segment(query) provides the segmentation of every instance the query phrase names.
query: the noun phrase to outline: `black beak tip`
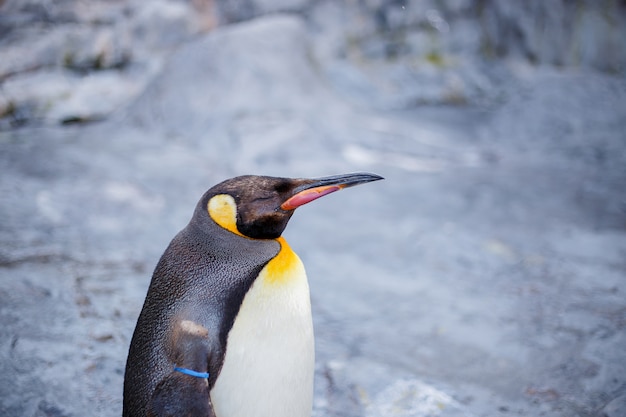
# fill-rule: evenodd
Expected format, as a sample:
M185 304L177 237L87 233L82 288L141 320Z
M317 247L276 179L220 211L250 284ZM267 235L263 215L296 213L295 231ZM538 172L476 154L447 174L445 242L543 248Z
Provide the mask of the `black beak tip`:
M347 187L353 186L370 182L382 180L385 178L376 174L364 172L360 172L358 173L348 174L343 176L344 180L344 185Z
M366 175L370 177L371 178L370 181L373 181L384 180L385 178L379 175L371 173L364 173L364 175Z
M304 190L309 189L327 186L337 186L340 188L347 188L366 183L385 179L382 176L375 174L363 172L358 172L356 173L344 174L318 178L302 180L303 184L294 189L294 194Z

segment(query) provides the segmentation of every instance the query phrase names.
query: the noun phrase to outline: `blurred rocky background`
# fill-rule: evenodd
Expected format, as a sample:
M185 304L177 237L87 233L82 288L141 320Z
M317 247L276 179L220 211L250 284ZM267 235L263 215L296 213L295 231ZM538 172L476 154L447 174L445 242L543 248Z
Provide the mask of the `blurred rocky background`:
M209 0L105 1L47 1L3 0L0 18L0 44L2 48L0 67L0 113L3 129L31 125L86 122L103 119L119 108L132 102L161 71L172 52L182 45L219 28L280 13L297 17L306 28L308 58L325 80L352 99L364 101L369 106L399 109L428 104L494 104L503 93L503 84L511 82L500 66L503 60L531 67L546 66L558 69L592 70L609 75L623 75L626 67L626 33L624 4L615 0L591 1L526 1L522 3L504 0L393 1L253 0L213 1Z
M186 224L198 199L214 182L245 173L305 177L364 170L382 174L386 181L339 193L298 211L285 234L308 268L318 346L314 416L556 416L623 417L626 411L626 2L615 0L412 0L254 0L54 1L3 0L0 9L0 416L119 416L126 351L153 267L172 236Z

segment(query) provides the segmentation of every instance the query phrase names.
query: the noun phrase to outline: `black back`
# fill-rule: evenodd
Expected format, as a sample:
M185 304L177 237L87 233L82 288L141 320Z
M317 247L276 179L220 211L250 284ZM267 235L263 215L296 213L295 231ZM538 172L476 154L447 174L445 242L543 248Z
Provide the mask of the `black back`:
M145 416L149 401L159 381L172 372L176 353L168 343L173 324L180 320L191 320L204 326L209 331L208 361L209 389L214 385L224 360L227 337L246 293L262 269L280 251L280 244L274 240L251 239L233 234L213 222L207 212L207 202L212 195L208 193L200 200L190 224L174 238L162 256L154 272L147 296L133 335L126 367L124 387L124 417Z

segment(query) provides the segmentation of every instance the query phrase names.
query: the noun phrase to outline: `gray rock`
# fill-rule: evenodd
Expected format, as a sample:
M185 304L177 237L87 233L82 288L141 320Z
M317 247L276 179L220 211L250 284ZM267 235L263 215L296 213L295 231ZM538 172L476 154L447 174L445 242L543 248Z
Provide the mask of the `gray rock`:
M483 22L485 26L484 48L487 52L502 56L517 56L521 59L536 63L563 66L579 66L621 73L625 68L626 50L620 42L626 34L623 22L626 17L626 8L618 2L573 2L559 1L548 4L540 1L527 2L523 4L504 1L492 1L483 10Z
M126 2L111 4L107 2L94 2L89 8L71 7L72 2L49 4L9 2L1 7L6 14L4 22L8 36L1 41L4 59L0 61L0 75L2 102L6 103L2 114L9 120L0 124L8 127L30 123L60 123L99 120L109 115L112 111L129 103L138 95L159 67L165 55L182 42L215 26L214 10L202 4L163 1L146 3L138 2Z
M15 119L20 117L25 119L24 123L68 123L94 121L103 119L141 93L143 85L146 81L131 73L127 74L114 71L104 71L86 75L81 75L61 70L52 70L16 75L4 83L3 96L7 106L13 106L5 111L11 111L14 123L23 123L19 119Z
M622 416L626 414L626 395L621 395L612 400L605 406L603 408L598 415L598 417L617 417Z
M324 1L287 0L279 2L255 1L233 1L213 3L204 0L141 2L131 0L123 2L92 2L89 7L75 7L72 1L50 3L9 1L1 6L0 30L6 34L0 41L5 59L0 60L0 82L29 73L65 69L84 75L103 70L119 71L120 75L97 77L103 79L116 78L127 84L138 84L125 96L123 88L111 94L116 97L106 109L58 111L55 103L50 104L46 91L56 86L43 87L41 97L13 93L2 98L4 120L0 125L8 127L41 122L87 121L106 117L111 109L132 102L136 94L159 69L165 56L183 42L220 24L251 19L266 14L289 11L305 17L307 30L317 34L311 43L316 63L335 88L349 100L367 106L375 103L377 108L410 108L427 104L463 104L496 105L502 94L503 67L496 61L484 62L484 58L502 58L534 64L596 68L613 73L625 70L626 51L619 42L625 35L626 10L616 2L610 2L607 13L599 4L558 2L547 7L534 1L529 7L508 2L490 1L479 7L472 0L453 0L441 2L383 2L375 1L339 3ZM99 91L88 88L87 93ZM91 81L79 84L93 85Z
M268 16L194 37L173 49L150 28L144 46L133 46L129 67L81 74L55 66L3 79L3 90L28 97L34 115L60 120L83 109L98 109L95 99L112 90L138 88L126 97L121 93L105 109L119 108L100 124L26 126L0 132L0 368L0 415L120 415L124 363L129 341L154 266L171 237L186 224L201 193L219 180L243 173L306 176L365 170L383 174L387 179L362 189L337 193L296 213L285 235L307 266L312 293L317 359L314 416L412 415L469 416L510 414L567 417L595 412L619 413L626 372L624 321L624 224L626 86L623 78L580 68L576 73L508 60L487 64L466 50L476 46L475 29L467 2L442 2L431 24L449 24L442 56L444 65L419 61L411 70L411 52L391 60L373 47L366 57L363 44L347 42L345 33L368 34L370 20L354 30L357 20L341 27L343 4L319 2L306 16ZM446 81L463 87L468 98L463 106L441 105ZM131 32L136 18L147 26L151 19L130 13L120 27ZM403 43L417 50L429 41L418 36ZM425 97L436 106L410 104L417 97ZM458 18L469 26L453 36ZM194 27L177 27L176 38ZM163 18L178 22L176 13ZM104 20L114 22L117 10ZM48 110L39 103L51 100Z
M220 21L226 24L244 21L268 14L274 13L297 12L301 13L313 6L313 2L306 0L225 0L216 3Z

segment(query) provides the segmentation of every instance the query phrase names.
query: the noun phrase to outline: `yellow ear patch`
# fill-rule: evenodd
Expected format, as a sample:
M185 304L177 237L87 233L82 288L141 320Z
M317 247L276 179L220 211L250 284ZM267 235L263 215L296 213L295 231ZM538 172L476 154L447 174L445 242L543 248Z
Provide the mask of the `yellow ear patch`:
M232 196L225 194L220 194L213 197L209 200L207 209L210 216L216 223L225 229L240 236L245 236L238 231L236 223L237 215L237 208L235 200Z

